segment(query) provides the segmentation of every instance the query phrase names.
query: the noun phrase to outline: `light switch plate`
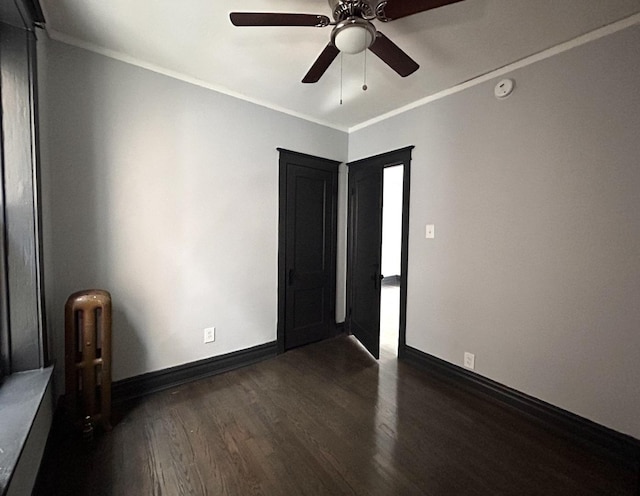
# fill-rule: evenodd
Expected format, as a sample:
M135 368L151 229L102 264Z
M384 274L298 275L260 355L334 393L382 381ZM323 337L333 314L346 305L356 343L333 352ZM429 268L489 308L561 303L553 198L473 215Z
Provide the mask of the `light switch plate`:
M435 226L432 224L427 224L426 227L426 239L434 239L435 237Z

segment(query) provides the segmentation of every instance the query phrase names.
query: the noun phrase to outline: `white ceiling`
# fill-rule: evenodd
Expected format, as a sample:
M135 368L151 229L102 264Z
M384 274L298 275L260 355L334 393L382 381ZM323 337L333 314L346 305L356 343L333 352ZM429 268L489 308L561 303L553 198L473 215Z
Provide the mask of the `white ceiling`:
M293 12L331 15L327 0L127 0L40 0L47 22L47 30L52 38L82 46L189 80L278 109L345 130L548 48L640 12L640 0L468 0L385 24L376 22L377 27L421 65L417 72L403 80L369 51L366 72L367 92L362 91L364 55L343 55L343 102L340 106L340 58L336 59L319 83L303 85L300 81L329 40L331 28L275 27L238 28L231 25L228 14L232 11Z

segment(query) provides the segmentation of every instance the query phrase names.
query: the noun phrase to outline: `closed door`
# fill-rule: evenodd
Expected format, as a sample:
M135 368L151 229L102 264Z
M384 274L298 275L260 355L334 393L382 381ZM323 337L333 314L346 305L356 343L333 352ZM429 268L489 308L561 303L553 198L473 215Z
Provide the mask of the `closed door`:
M287 151L280 149L281 181L281 218L280 227L281 233L280 274L278 343L281 351L300 346L324 339L332 335L335 329L335 266L337 207L337 162Z

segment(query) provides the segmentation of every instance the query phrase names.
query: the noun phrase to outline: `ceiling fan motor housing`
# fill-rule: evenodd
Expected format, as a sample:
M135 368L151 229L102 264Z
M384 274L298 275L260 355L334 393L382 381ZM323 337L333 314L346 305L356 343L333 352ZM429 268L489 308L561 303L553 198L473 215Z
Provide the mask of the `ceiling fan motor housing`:
M374 16L374 11L368 0L328 0L333 14L334 20L338 22L346 19L350 17L373 18Z

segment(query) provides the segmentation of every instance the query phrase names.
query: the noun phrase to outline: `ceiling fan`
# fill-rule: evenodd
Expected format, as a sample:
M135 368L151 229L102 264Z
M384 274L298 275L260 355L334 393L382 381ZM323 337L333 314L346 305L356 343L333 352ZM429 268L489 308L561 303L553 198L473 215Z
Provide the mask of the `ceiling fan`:
M315 83L319 80L340 52L354 54L369 49L401 76L405 77L415 72L420 67L417 63L373 25L372 20L386 22L458 2L463 0L328 0L334 19L333 23L328 16L321 15L290 13L231 12L230 19L234 26L283 26L322 27L333 26L331 39L303 79L302 83Z

